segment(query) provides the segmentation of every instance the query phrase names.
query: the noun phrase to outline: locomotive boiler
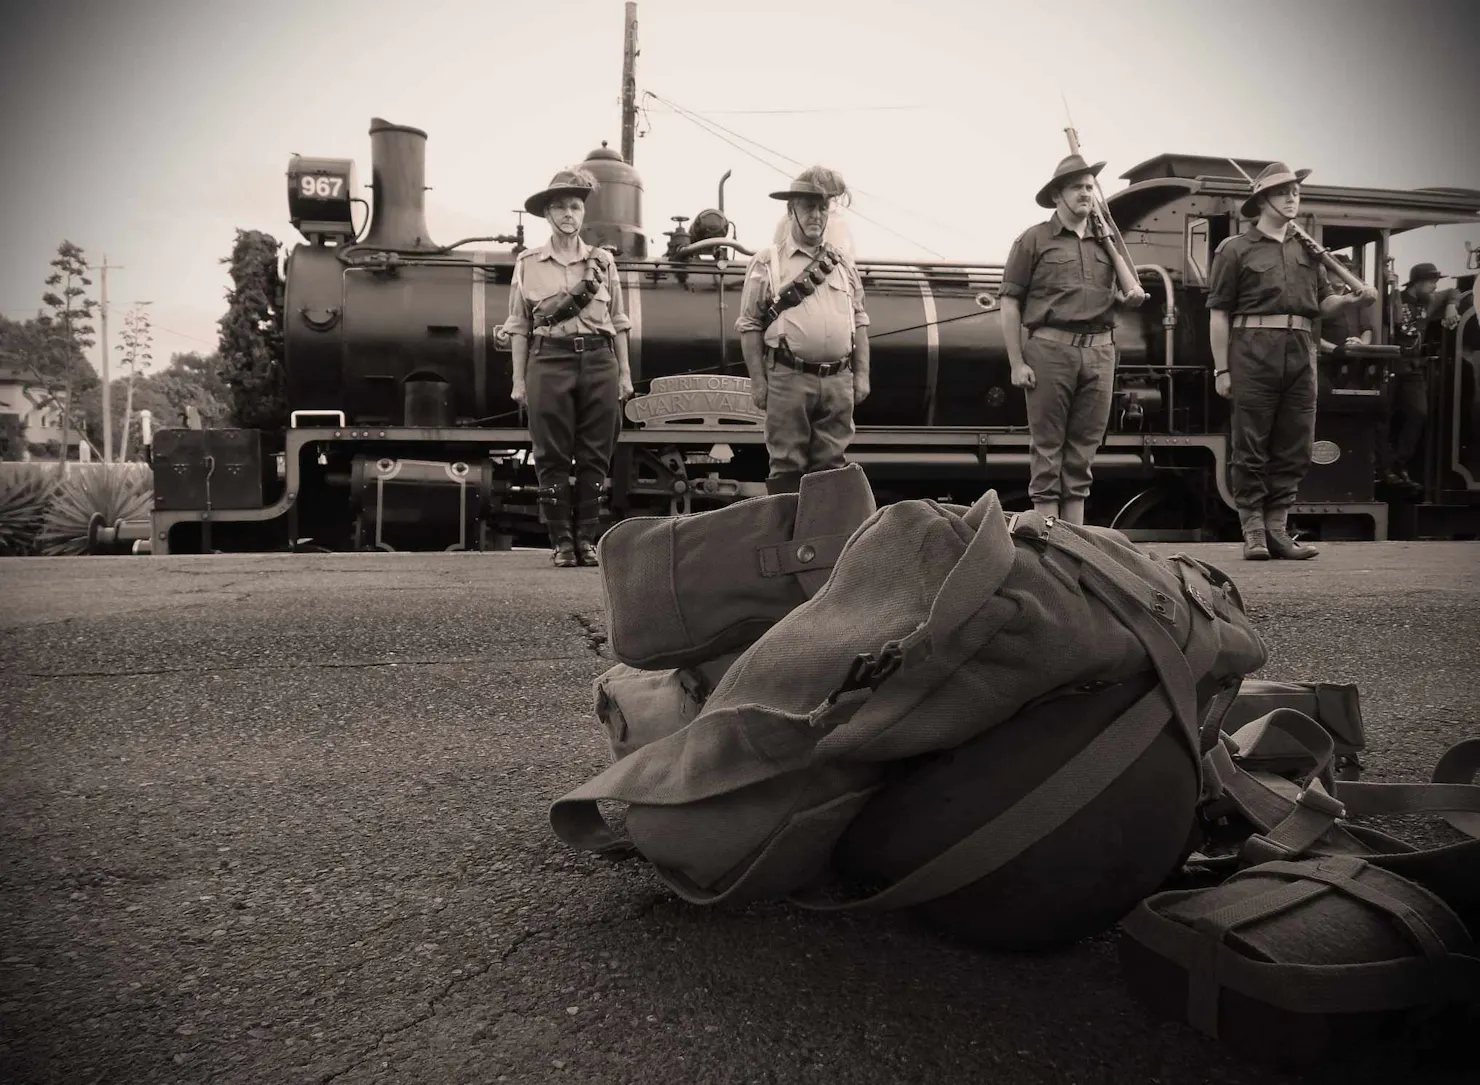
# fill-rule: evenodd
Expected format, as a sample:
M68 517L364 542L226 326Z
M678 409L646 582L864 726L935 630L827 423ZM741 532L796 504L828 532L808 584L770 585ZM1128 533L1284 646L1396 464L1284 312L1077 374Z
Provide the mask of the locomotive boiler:
M290 219L305 239L287 255L281 311L288 413L281 432L165 429L154 438L156 505L149 539L153 551L268 548L492 549L540 536L527 428L510 393L511 357L503 328L515 258L525 245L522 224L512 234L439 243L430 237L424 210L426 132L374 118L370 127L372 174L368 224L354 227L356 167L350 159L293 157L287 171ZM583 238L614 249L632 321L630 356L636 395L628 402L605 498L606 517L681 513L766 492L763 416L752 406L735 321L748 258L756 252L725 214L721 178L717 205L676 221L662 252L648 252L641 177L621 155L602 144L582 163L601 183L588 202ZM1117 317L1118 372L1111 424L1098 454L1088 519L1145 538L1212 539L1231 529L1225 406L1212 390L1203 296L1212 247L1237 226L1243 184L1203 160L1163 156L1127 174L1133 184L1109 199L1150 299ZM857 436L847 455L865 468L881 500L920 496L967 502L994 486L1008 508L1027 508L1028 444L1024 395L1011 386L997 303L1002 266L859 259L870 319L872 393L856 413ZM1327 535L1352 531L1350 520L1370 522L1375 538L1387 532L1387 506L1372 494L1371 434L1389 359L1380 348L1324 358L1319 452L1297 511ZM1480 211L1479 193L1366 193L1354 211L1348 190L1310 189L1307 213L1336 222L1336 239L1356 252L1412 225L1461 220Z

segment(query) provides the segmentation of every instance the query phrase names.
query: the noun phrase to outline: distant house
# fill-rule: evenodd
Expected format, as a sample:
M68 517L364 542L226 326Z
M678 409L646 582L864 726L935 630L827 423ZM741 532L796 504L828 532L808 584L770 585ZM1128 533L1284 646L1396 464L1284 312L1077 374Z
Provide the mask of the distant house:
M62 420L62 410L45 388L42 382L12 366L0 366L0 440L6 440L19 428L19 455L10 452L12 458L31 460L30 446L51 444L60 449ZM79 420L74 418L70 428L67 459L90 459L90 448L86 446L78 427ZM63 398L59 392L57 399Z

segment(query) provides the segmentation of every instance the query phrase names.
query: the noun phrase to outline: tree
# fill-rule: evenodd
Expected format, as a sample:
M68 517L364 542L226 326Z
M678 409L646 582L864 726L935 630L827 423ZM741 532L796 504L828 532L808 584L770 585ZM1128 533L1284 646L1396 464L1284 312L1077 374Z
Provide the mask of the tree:
M66 382L69 374L81 375L72 399L80 401L97 382L92 370L76 343L69 344L63 334L43 316L22 321L12 320L0 315L0 366L11 371L24 382L22 393L26 400L46 414L54 413L59 421L66 401ZM38 443L26 437L27 444Z
M230 264L233 289L227 293L229 310L219 323L222 376L237 426L274 430L284 428L287 409L283 374L282 281L278 271L277 255L280 243L265 232L237 229L232 255L221 262Z
M146 365L151 360L152 332L147 312L143 306L136 306L126 315L121 344L116 349L123 353L125 365L128 371L123 428L120 440L119 462L126 462L129 442L129 430L132 420L133 399L136 375L140 365Z
M219 376L220 363L214 354L205 356L192 352L173 355L167 367L156 372L142 374L133 379L132 410L122 447L135 450L135 458L142 458L142 428L138 417L145 409L150 412L154 429L184 426L188 407L195 407L206 422L220 422L228 419L230 412ZM101 386L90 391L78 404L85 413L87 431L95 443L101 431ZM117 423L122 424L121 406L129 397L128 385L129 375L112 381L111 395Z
M86 276L87 262L82 249L66 239L58 246L58 255L50 262L55 271L44 281L48 287L61 287L60 295L54 289L43 294L41 301L54 312L37 318L51 340L60 340L63 375L61 458L66 461L75 395L96 383L97 379L81 352L94 344L94 329L90 323L97 301L86 296L86 289L93 281Z

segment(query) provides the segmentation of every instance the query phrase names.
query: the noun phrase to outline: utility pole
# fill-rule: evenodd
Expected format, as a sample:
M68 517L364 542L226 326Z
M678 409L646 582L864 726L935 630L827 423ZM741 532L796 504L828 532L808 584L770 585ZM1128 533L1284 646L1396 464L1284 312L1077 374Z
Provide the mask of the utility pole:
M633 165L635 146L636 96L635 75L635 61L637 54L637 25L635 0L628 0L625 5L623 78L622 93L622 155L628 166Z
M93 268L101 271L101 301L100 305L101 325L101 342L102 416L104 449L103 454L104 462L112 462L112 434L111 401L109 379L108 310L107 275L109 269L118 270L124 269L122 265L110 265L105 252L102 265L94 265Z

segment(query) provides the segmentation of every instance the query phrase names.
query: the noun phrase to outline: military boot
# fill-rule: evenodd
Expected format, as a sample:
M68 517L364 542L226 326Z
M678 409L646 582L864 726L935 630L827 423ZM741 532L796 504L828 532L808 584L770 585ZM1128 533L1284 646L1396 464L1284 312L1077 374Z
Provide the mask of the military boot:
M1319 552L1317 548L1296 541L1288 534L1287 527L1288 508L1266 510L1264 521L1270 555L1276 559L1303 560L1316 556Z
M1084 522L1084 515L1086 502L1084 498L1065 498L1061 504L1060 518L1068 523L1082 526Z
M581 565L591 567L600 566L596 548L596 542L600 535L600 521L581 520L576 523L575 536L575 550Z
M802 472L785 472L766 478L767 494L799 493Z
M1241 510L1240 518L1244 542L1243 557L1247 560L1269 560L1271 556L1266 536L1266 530L1261 511Z
M599 565L596 548L596 543L601 534L601 481L593 483L588 479L578 479L575 491L575 548L582 566L595 567Z
M574 567L578 564L571 527L569 504L569 483L564 486L542 487L538 492L541 519L546 525L552 544L552 564L558 567Z
M578 560L570 523L552 520L547 522L553 551L551 560L554 566L564 568L578 566Z

